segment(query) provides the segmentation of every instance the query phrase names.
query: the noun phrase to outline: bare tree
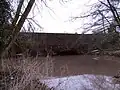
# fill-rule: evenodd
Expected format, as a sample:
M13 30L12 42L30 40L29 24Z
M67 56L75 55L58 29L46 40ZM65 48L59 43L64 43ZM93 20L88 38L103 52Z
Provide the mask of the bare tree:
M19 0L19 5L18 5L16 13L10 26L8 27L11 29L11 33L5 41L7 41L7 44L5 44L4 49L1 51L0 56L1 54L1 58L7 50L8 51L17 38L18 35L27 17L32 8L33 4L34 6L35 0L30 0L27 5L27 6L22 14L23 15L20 15L21 13L24 1L25 0Z
M33 4L34 6L35 0L30 0L28 3L26 8L25 9L25 10L21 16L20 15L22 8L24 0L20 0L19 3L19 5L18 5L16 13L14 18L13 19L12 23L6 28L8 31L10 28L10 34L7 36L8 37L3 40L5 41L1 43L4 44L2 46L4 47L0 47L3 49L0 51L0 61L2 65L2 59L1 59L5 54L11 47L17 38L18 35L27 17L32 8ZM0 64L0 70L2 68ZM3 28L3 32L5 29L5 28Z
M99 32L97 31L101 32L101 31L105 33L106 29L107 31L111 24L113 25L114 24L119 26L120 25L119 10L119 0L98 0L98 2L93 4L94 5L90 5L90 9L89 12L87 12L83 14L79 15L81 16L76 16L72 18L74 20L83 18L85 19L89 19L89 21L85 22L82 28L86 31L83 32L86 32L90 30L95 32Z

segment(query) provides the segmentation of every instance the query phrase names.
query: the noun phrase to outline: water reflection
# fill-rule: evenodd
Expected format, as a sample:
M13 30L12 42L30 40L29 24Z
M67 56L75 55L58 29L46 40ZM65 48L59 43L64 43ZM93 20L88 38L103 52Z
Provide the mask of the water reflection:
M83 75L73 76L60 78L56 78L52 79L54 78L48 80L44 80L45 83L50 87L54 87L55 90L120 90L120 86L119 84L115 84L113 78L109 76L97 75L85 74Z

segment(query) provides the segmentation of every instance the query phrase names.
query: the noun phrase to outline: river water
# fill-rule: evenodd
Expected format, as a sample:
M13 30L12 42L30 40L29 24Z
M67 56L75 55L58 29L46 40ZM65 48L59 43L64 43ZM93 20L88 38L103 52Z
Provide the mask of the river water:
M54 65L55 69L54 72L54 76L51 78L47 79L42 82L44 82L50 87L54 87L55 90L120 90L120 86L118 81L120 81L119 77L118 79L113 78L116 74L120 68L120 61L119 63L120 58L108 56L101 56L97 57L95 56L91 56L87 55L89 56L67 56L53 57L54 59ZM61 75L61 66L62 68L63 66L62 71L65 70Z

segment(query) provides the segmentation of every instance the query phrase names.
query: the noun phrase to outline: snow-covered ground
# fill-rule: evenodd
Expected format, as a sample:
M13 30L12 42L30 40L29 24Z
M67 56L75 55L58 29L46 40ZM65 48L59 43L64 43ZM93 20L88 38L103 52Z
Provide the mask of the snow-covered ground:
M96 75L90 75L86 74L84 75L72 76L68 77L58 78L54 78L42 81L44 82L50 87L54 87L55 89L56 90L120 90L118 83L117 85L112 82L112 78L108 76Z

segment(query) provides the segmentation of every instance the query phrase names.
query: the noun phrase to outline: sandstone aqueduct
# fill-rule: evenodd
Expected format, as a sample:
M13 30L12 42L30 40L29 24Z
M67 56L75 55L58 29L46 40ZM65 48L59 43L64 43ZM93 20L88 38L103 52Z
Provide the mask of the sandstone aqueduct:
M108 44L105 46L104 47L101 43L103 39L104 34L70 34L54 33L20 33L18 39L17 43L15 43L11 49L12 50L12 54L14 55L20 53L24 53L27 49L28 51L28 49L33 51L33 53L38 52L39 55L46 55L47 53L51 53L55 55L74 55L90 53L91 50L98 49L108 49L108 48L113 46L112 44Z

